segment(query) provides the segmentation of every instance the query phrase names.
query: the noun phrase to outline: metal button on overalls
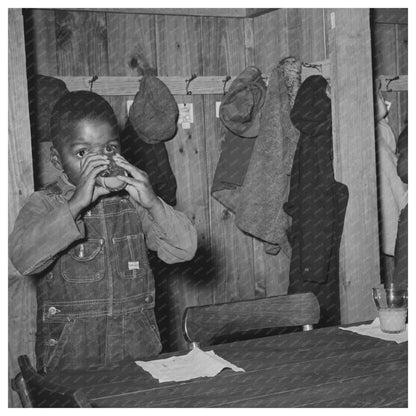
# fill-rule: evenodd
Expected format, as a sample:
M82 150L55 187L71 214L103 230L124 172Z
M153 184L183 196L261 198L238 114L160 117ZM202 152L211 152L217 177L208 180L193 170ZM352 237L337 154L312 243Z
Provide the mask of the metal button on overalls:
M153 301L153 296L149 295L145 297L145 302L148 303L152 303Z
M57 340L55 339L51 339L48 341L48 345L51 346L56 346L57 344Z
M51 315L55 315L57 313L57 309L56 308L52 306L52 308L51 306L48 310L48 314Z

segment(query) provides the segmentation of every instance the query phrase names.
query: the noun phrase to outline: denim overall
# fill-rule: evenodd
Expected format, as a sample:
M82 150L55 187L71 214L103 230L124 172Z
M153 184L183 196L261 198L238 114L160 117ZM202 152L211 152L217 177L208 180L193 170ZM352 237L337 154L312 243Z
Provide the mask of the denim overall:
M160 338L154 314L154 279L149 265L145 240L138 212L130 201L127 193L120 193L114 196L101 198L83 217L86 233L84 239L77 241L62 253L38 282L38 330L36 344L36 351L38 359L38 368L47 371L70 368L71 369L92 366L107 366L127 358L134 359L142 358L160 353L161 347ZM60 193L55 184L48 192Z

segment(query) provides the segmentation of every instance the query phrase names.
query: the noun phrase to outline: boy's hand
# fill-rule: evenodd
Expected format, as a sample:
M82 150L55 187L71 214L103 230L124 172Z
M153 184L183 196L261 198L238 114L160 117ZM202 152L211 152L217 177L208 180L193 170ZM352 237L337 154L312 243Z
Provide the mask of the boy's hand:
M154 192L150 183L147 173L135 167L128 162L120 155L116 154L113 158L117 165L118 165L127 171L132 177L132 178L124 176L118 176L116 177L127 184L126 189L132 198L145 208L150 209L161 203Z
M95 185L96 177L107 168L108 164L110 163L106 157L92 153L85 156L80 162L80 170L78 182L76 189L71 199L68 201L69 207L74 219L78 216L83 209L87 207L99 197L110 192L106 189Z

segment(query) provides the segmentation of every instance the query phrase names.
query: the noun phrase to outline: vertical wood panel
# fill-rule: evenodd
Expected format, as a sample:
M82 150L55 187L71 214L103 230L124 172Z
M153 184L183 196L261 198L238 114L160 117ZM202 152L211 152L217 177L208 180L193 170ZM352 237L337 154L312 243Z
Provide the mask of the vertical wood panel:
M209 195L208 201L210 210L211 244L215 267L215 279L214 302L220 302L250 298L254 298L253 265L253 254L252 239L243 234L235 225L235 216L221 204ZM204 75L238 75L245 67L245 33L244 21L240 19L212 18L202 18L202 50L204 59L203 64ZM222 96L210 96L204 98L205 108L205 135L208 163L208 192L211 187L216 165L219 158L222 140L225 132L215 114L215 101L221 101Z
M188 130L179 127L176 136L166 144L172 168L176 178L178 187L177 193L178 209L185 213L195 224L198 232L198 250L195 258L184 266L180 265L172 266L169 272L169 298L170 306L171 338L170 342L172 348L182 348L186 345L181 332L181 317L186 306L208 303L212 303L212 274L211 259L209 251L209 229L208 198L204 133L204 113L203 100L201 96L176 96L178 103L192 102L194 113L194 122ZM156 35L158 75L166 76L173 75L202 75L203 61L201 47L201 18L197 17L165 16L156 16Z
M114 76L138 76L137 69L131 67L130 63L132 56L142 55L151 67L156 68L155 16L149 15L127 14L122 13L106 13L107 27L108 51L108 57L109 75ZM106 97L112 106L117 116L120 125L124 126L127 119L127 110L126 103L128 99L132 99L135 97L116 97Z
M32 73L54 76L57 75L56 47L55 18L55 12L50 10L27 10L25 13L25 25L26 47L28 70Z
M327 12L330 20L330 12L335 13L335 28L330 31L330 45L332 68L331 78L333 97L334 170L336 179L349 187L349 197L340 252L341 317L342 323L356 322L374 318L375 312L371 297L371 289L380 282L379 250L377 213L377 199L373 102L371 53L369 15L369 9L332 9Z
M255 58L255 64L265 73L270 73L272 70L281 59L289 55L288 32L287 33L286 9L282 9L260 16L254 19Z
M81 75L85 76L102 75L109 75L108 68L107 34L105 13L81 12L76 12L61 10L55 11L56 19L56 40L58 71L58 75Z
M281 9L254 19L254 26L255 60L254 64L264 72L270 73L281 59L289 55L288 33L286 20L287 18L287 9ZM253 238L254 266L255 296L257 297L278 295L287 293L289 278L290 259L281 252L276 257L265 253L263 243Z
M8 27L9 51L8 60L9 88L8 131L9 135L8 148L8 219L9 233L11 231L18 213L27 198L34 190L28 101L25 52L24 47L24 40L23 19L21 9L8 9ZM9 261L9 306L8 347L9 357L8 375L9 379L15 376L19 371L17 363L18 355L27 354L34 363L34 344L36 328L36 303L35 288L31 279L23 277L17 272ZM19 401L16 394L11 392L9 387L9 407L19 407Z
M408 74L408 25L396 25L397 47L398 73L401 74ZM407 124L408 120L408 92L399 92L399 124L398 135Z
M373 26L372 34L373 38L373 49L374 77L384 74L390 74L394 75L398 73L397 63L396 34L395 25L389 24L376 23ZM388 118L389 123L396 135L399 129L399 123L398 92L382 92L383 95L386 100L392 103Z

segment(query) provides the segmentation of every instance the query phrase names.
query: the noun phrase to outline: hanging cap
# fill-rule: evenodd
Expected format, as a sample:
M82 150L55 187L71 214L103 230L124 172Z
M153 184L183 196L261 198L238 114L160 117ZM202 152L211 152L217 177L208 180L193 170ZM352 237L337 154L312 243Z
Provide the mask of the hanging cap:
M153 144L169 140L176 134L179 112L177 104L173 96L168 88L161 80L154 76L150 75L144 75L140 82L140 88L134 99L134 101L130 108L129 117L131 123L139 138L143 141L149 144Z
M224 97L219 112L219 116L222 122L230 131L239 136L244 137L256 137L259 131L261 114L261 110L265 101L266 89L265 83L261 77L261 71L253 65L245 69L232 83L229 90Z

